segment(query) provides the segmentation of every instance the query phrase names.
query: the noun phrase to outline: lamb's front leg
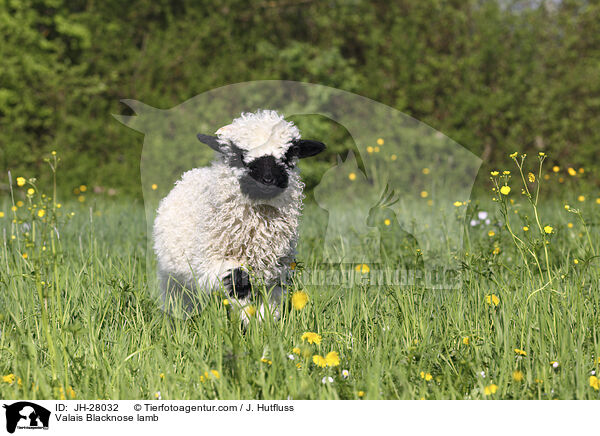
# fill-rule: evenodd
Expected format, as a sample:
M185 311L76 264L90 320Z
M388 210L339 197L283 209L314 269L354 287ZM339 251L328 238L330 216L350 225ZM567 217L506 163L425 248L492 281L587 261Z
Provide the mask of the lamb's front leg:
M223 285L228 295L237 300L242 300L248 298L251 294L252 289L249 274L243 269L238 267L230 270L226 273L222 280Z
M252 299L252 287L250 281L250 277L247 271L240 267L234 267L229 270L222 276L221 281L226 293L231 299L231 306L238 312L244 326L248 325L251 317L255 315L256 310L251 303Z

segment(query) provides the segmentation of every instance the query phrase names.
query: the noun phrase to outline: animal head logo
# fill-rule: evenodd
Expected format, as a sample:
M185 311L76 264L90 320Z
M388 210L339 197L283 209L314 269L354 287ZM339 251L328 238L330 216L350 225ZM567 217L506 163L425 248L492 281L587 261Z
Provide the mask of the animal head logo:
M330 169L324 172L314 192L315 207L305 206L303 220L312 220L311 210L319 210L328 216L318 236L322 246L321 266L373 272L383 263L397 267L398 271L413 268L422 277L429 277L428 287L454 288L461 284L455 280L450 283L439 279L438 271L456 273L461 269L456 255L462 246L466 208L455 208L453 202L468 200L481 162L479 157L434 129L388 106L351 93L320 85L286 81L259 81L230 85L201 94L171 109L157 109L133 100L123 100L135 113L129 116L114 116L121 122L145 135L141 161L141 178L145 203L149 243L155 213L159 202L186 170L207 165L214 157L215 150L226 159L241 159L246 166L253 161L258 179L268 165L269 192L256 195L276 196L286 181L278 180L274 164L288 152L277 146L282 138L294 141L295 131L284 118L276 120L252 138L231 138L228 125L241 114L266 109L288 116L320 115L344 127L353 139L355 148L333 158ZM154 277L154 256L148 243L148 277ZM261 141L260 147L239 146L255 140ZM324 285L328 283L316 277L308 282ZM315 137L312 132L302 130L303 138ZM303 255L302 236L298 252ZM274 158L259 160L269 154ZM197 139L209 145L203 147ZM328 144L334 150L335 144Z
M6 417L6 428L8 433L14 433L17 428L34 429L48 429L50 416L50 411L43 407L31 402L21 401L8 405L4 405Z

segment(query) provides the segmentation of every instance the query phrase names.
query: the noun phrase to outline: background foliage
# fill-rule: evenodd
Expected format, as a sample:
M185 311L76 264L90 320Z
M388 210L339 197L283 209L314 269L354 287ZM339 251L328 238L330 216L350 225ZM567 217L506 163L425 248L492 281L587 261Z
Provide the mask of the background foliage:
M56 149L64 161L60 183L65 190L81 184L115 189L117 193L139 195L139 160L143 136L116 123L110 113L131 114L118 100L129 97L159 108L169 108L210 89L232 83L261 79L284 79L318 83L346 90L386 103L438 129L483 158L489 166L500 165L508 152L545 150L562 166L597 166L600 137L600 1L536 1L388 1L236 0L204 1L178 0L95 1L91 0L0 0L0 170L31 177L42 173L43 156ZM322 139L332 145L314 166L334 161L349 141L343 128L324 129L325 119L310 122L313 132L334 132ZM0 180L0 189L7 189L6 174Z

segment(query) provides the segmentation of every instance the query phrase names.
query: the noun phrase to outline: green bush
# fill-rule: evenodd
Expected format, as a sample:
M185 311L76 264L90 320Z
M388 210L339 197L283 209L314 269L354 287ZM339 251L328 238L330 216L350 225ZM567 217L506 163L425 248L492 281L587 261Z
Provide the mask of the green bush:
M559 166L597 167L600 136L596 121L600 118L600 4L596 1L541 2L537 7L525 6L521 2L481 1L352 1L312 2L223 0L219 2L182 0L93 1L75 0L0 0L1 71L0 76L0 164L3 174L36 176L46 154L57 149L66 169L59 182L64 191L83 184L114 189L125 195L140 195L139 164L143 136L116 123L110 113L131 114L118 100L129 97L159 108L170 108L202 92L232 83L262 79L280 79L313 82L349 91L380 101L431 125L482 157L488 166L503 165L510 151L547 151ZM337 145L304 168L311 185L348 142L333 135L322 140ZM326 119L316 119L308 124L316 132L328 130Z

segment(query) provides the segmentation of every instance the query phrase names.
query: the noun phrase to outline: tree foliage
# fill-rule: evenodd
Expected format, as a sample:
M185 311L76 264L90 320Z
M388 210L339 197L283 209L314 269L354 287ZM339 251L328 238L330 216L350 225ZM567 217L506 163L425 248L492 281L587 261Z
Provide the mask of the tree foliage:
M562 165L598 165L600 101L600 2L567 0L539 2L408 0L389 1L337 0L322 2L311 0L222 0L218 1L166 0L0 0L0 144L0 167L5 171L34 176L49 150L59 151L66 169L61 178L65 186L84 184L118 188L121 193L138 194L141 135L123 127L111 117L111 113L130 114L118 100L129 97L160 108L170 108L200 93L228 84L259 79L280 79L313 82L353 92L390 105L438 129L494 165L512 151L547 151ZM334 161L350 141L339 126L328 128L323 118L306 125L331 137L321 138L332 145L314 166Z

